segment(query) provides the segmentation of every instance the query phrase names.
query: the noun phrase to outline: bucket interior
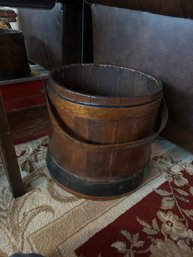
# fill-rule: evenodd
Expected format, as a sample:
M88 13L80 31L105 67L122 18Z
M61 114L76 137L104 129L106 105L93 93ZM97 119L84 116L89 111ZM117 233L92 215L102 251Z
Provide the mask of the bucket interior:
M120 67L115 65L89 64L83 64L81 65L73 65L61 67L54 70L51 74L52 78L58 85L63 87L67 90L72 91L83 94L88 95L103 97L111 97L132 98L152 95L153 94L157 94L162 91L162 85L160 81L151 76L139 71L124 67Z

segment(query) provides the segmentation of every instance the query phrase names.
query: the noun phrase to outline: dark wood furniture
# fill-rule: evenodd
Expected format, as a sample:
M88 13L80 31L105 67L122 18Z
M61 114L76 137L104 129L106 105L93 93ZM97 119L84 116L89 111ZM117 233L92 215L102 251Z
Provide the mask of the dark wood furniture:
M5 111L3 100L1 93L0 94L0 148L4 166L10 185L14 197L18 197L24 194L25 192L25 188L23 184L18 164L12 139L11 135L8 121L6 112Z
M22 143L39 137L47 135L48 131L48 114L47 109L45 105L40 106L26 109L9 112L6 113L4 106L3 100L0 94L0 125L1 123L0 130L0 155L4 160L4 165L6 173L8 177L13 194L14 197L19 197L25 193L25 187L23 184L18 166L14 148L14 144Z
M21 177L14 148L14 144L21 143L46 135L48 132L48 128L46 102L44 91L44 87L46 83L48 72L40 66L35 64L31 64L30 67L31 72L28 76L24 77L6 79L0 81L0 131L0 147L5 170L7 174L14 197L18 197L25 193L25 189Z

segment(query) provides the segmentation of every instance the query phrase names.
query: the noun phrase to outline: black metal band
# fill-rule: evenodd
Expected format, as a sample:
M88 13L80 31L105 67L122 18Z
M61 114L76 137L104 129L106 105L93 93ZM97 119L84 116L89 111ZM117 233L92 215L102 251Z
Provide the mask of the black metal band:
M48 168L52 177L53 177L60 183L67 188L76 193L79 193L83 195L97 197L112 197L122 195L127 193L132 190L133 190L139 186L147 175L148 169L147 165L142 169L132 176L119 179L113 181L106 182L102 182L87 180L72 174L70 171L66 170L59 165L57 163L53 158L48 149L46 161Z

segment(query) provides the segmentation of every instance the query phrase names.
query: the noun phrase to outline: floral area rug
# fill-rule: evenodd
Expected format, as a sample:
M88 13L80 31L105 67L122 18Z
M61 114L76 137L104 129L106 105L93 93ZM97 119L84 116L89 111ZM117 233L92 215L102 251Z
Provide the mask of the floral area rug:
M159 156L153 157L157 167L165 173L166 182L152 192L110 224L95 235L76 251L78 256L93 257L105 257L109 256L124 257L172 257L193 257L193 159L191 155L180 161L176 160L170 155L165 156Z
M13 199L3 167L0 160L0 257L6 257L16 252L37 252L49 257L73 257L77 256L86 257L112 257L149 256L154 257L193 256L193 182L193 156L187 152L164 139L159 137L153 142L151 160L149 166L149 176L139 188L125 196L114 200L102 201L93 201L79 198L63 190L50 176L45 161L48 142L48 137L43 137L36 140L15 146L23 180L27 189L27 193L21 197Z

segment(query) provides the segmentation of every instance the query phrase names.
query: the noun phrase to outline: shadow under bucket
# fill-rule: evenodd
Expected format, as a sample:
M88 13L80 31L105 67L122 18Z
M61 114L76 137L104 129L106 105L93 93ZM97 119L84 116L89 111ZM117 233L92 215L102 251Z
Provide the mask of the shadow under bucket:
M61 67L54 70L49 74L47 90L47 99L49 114L50 129L49 148L47 155L47 166L52 176L62 185L72 192L87 198L95 198L116 197L127 193L141 184L146 173L151 151L151 144L154 138L161 132L165 125L167 120L167 108L163 98L162 85L160 81L142 72L127 68L113 65L91 64L78 64Z

